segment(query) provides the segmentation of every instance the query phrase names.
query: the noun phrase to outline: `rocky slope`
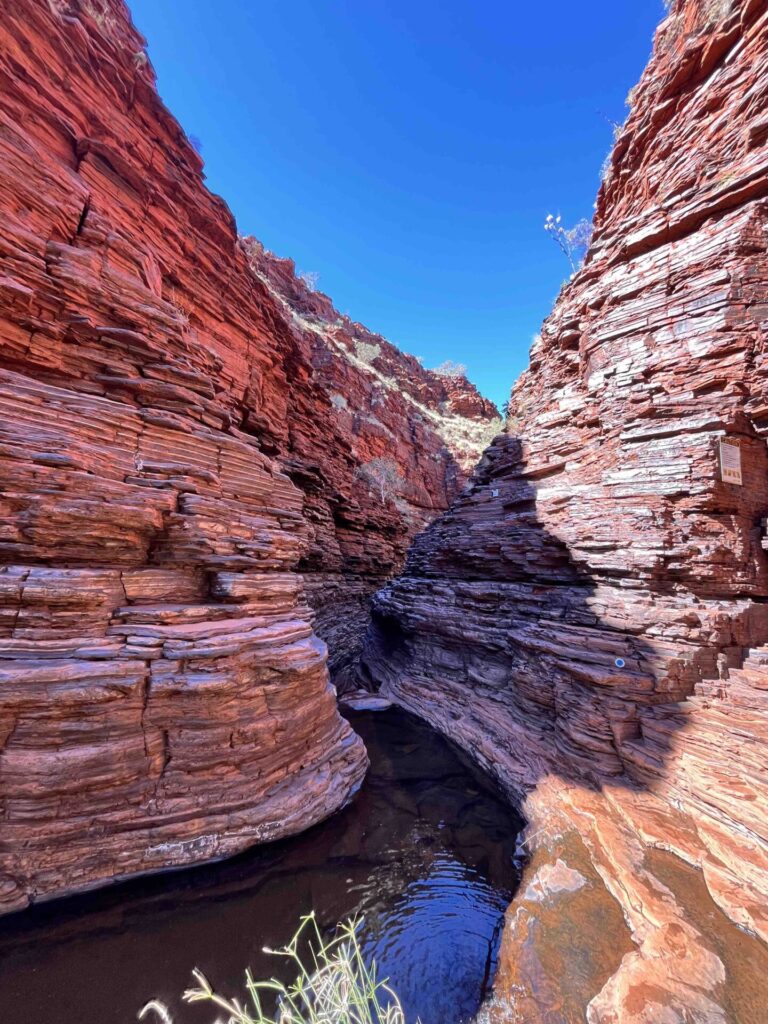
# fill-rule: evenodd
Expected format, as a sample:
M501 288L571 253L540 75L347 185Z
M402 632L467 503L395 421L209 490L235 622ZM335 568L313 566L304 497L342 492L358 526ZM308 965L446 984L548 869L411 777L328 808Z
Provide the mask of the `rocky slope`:
M443 376L423 369L416 358L405 355L381 336L339 314L326 295L310 289L296 274L292 260L277 258L253 238L240 241L252 270L269 291L312 367L313 384L318 391L311 405L292 411L290 458L282 464L305 494L305 516L311 528L310 546L300 563L318 634L327 642L333 679L342 689L354 674L361 641L368 623L370 598L383 582L402 567L409 541L457 495L488 442L503 428L498 412L464 377ZM382 460L396 464L398 476L372 480L368 468Z
M290 266L237 236L232 215L203 185L200 159L159 99L142 41L120 0L8 0L0 27L0 447L0 910L119 877L227 854L253 842L302 829L348 800L366 768L363 747L337 714L319 630L342 668L354 660L368 595L399 567L409 536L448 502L497 423L495 410L466 383L454 386L335 313L327 299L301 288ZM382 456L394 462L395 482L386 494L366 482L366 465Z
M504 957L490 1019L613 1022L761 1020L765 991L749 1011L734 1011L735 975L696 915L702 901L678 892L653 866L652 846L671 851L699 869L718 906L749 933L768 939L768 573L764 522L768 507L768 9L756 0L678 0L657 31L653 56L637 89L598 198L593 241L584 267L564 288L531 353L530 368L513 391L507 434L490 446L470 487L415 543L403 576L379 593L364 662L370 681L468 747L524 805L530 821L530 884L508 914ZM621 906L626 938L605 935L606 903ZM578 974L577 1001L570 1006L560 979Z

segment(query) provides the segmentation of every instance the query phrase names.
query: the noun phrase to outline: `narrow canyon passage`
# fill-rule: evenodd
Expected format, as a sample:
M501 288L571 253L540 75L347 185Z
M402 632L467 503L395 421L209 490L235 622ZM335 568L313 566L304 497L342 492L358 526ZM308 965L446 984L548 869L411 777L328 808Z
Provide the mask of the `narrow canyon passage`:
M208 1019L177 1002L196 964L223 990L242 992L242 970L273 971L260 949L284 943L310 908L328 930L354 912L365 914L365 946L403 998L408 1024L518 1024L766 1024L768 970L768 22L766 0L672 0L602 176L586 259L563 286L510 398L507 419L467 381L430 369L338 310L284 261L239 232L225 203L206 189L201 158L157 93L153 68L123 0L8 0L0 47L0 334L0 915L0 1015L18 1024L103 1024L131 1019L147 997L163 997L181 1024ZM331 678L341 691L364 684L398 706L377 714L340 715Z
M300 916L314 909L323 928L332 931L337 923L353 915L364 915L363 946L401 997L409 1024L419 1017L423 1024L462 1024L472 1017L491 986L503 915L520 879L517 846L523 822L460 753L420 720L394 708L386 711L350 713L352 725L365 741L372 767L352 805L303 835L255 849L230 861L147 879L34 908L0 921L0 1019L19 1024L131 1022L148 997L160 996L184 1022L210 1024L210 1010L198 1006L182 1007L180 997L196 964L226 994L244 994L244 969L249 965L256 977L281 974L281 961L262 952L262 946L280 947L289 940Z

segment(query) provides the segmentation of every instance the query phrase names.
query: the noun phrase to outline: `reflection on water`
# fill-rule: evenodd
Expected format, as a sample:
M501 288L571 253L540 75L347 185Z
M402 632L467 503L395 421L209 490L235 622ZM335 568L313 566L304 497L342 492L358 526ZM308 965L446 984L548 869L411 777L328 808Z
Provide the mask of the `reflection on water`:
M159 996L172 1007L178 1024L209 1024L216 1017L200 1006L184 1006L178 997L190 980L190 968L198 966L227 994L243 994L243 970L249 964L257 977L279 973L282 962L261 952L263 946L280 946L291 937L300 916L314 907L323 930L354 914L364 915L363 945L401 996L409 1024L419 1015L423 1024L458 1024L471 1018L492 975L501 917L519 879L513 856L521 821L445 741L425 725L398 709L350 714L350 721L367 743L372 769L351 807L299 837L260 847L227 862L141 880L47 905L0 920L0 1020L26 1024L129 1024L148 997Z

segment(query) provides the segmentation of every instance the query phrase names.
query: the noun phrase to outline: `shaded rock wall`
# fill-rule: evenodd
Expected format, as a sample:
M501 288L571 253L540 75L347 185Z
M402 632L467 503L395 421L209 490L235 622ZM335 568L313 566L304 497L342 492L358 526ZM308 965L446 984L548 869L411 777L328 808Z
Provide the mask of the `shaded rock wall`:
M726 1020L704 940L683 910L660 910L661 882L642 868L647 844L672 849L700 868L716 901L739 925L768 938L768 576L764 521L768 507L768 121L768 13L763 2L679 0L661 26L597 201L594 238L584 267L564 288L531 353L530 367L513 391L507 434L490 446L468 490L414 544L403 575L378 594L364 664L372 682L464 744L527 805L533 848L584 843L604 884L619 902L637 948L591 1005L589 1021L662 1020L653 991L674 1020ZM525 986L548 986L521 974L546 945L544 924L513 903L508 932L506 994L527 1020L553 1008L523 1006ZM720 470L720 446L724 439L740 450L742 485L728 481ZM684 935L680 955L701 963L695 984L676 967L671 934ZM564 950L559 969L548 959L554 1000L571 961ZM581 922L599 946L599 912Z
M340 664L353 661L369 593L397 568L411 533L447 504L496 420L496 411L465 383L456 388L391 347L333 312L329 300L301 289L290 268L238 236L230 212L203 184L200 159L158 98L143 43L120 0L8 0L0 27L0 717L0 910L123 876L225 855L251 843L303 829L350 798L366 767L363 747L337 714L320 635L334 643ZM403 485L385 499L359 477L360 466L382 454L397 461Z

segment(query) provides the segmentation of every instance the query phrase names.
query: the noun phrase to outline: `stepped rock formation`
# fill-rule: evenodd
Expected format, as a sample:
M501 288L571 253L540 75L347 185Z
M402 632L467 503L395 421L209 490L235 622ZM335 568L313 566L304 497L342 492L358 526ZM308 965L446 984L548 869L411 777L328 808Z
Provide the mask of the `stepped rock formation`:
M465 382L447 381L342 316L294 277L291 264L238 237L231 213L203 186L200 159L158 97L143 43L120 0L7 0L0 28L0 684L0 911L124 876L226 855L251 843L298 831L339 807L358 786L366 765L362 745L336 711L321 634L341 671L354 662L369 595L399 568L410 536L447 505L499 423L496 411ZM364 481L366 464L383 456L395 462L401 478L396 493L383 495Z
M463 377L443 376L427 371L380 336L338 314L326 296L310 290L296 274L292 261L278 259L252 238L242 241L251 266L289 322L313 370L313 383L322 389L311 404L289 411L292 449L284 469L305 492L304 510L312 531L311 543L300 564L317 631L328 646L331 671L336 683L344 686L347 676L353 677L360 645L369 619L369 599L382 583L401 568L410 540L458 493L489 440L503 428L497 409ZM403 476L393 500L383 503L375 481L370 488L365 482L365 466L379 459L395 460ZM318 444L318 406L325 433L330 419L334 432Z
M657 31L653 56L637 89L598 198L594 236L585 266L564 288L531 353L530 367L513 391L508 431L489 448L469 489L415 543L403 575L378 594L363 663L372 685L427 718L473 753L524 804L529 820L529 885L510 907L495 998L486 1010L489 1020L622 1022L764 1021L765 947L725 923L751 947L753 984L764 989L747 1011L727 958L715 940L717 909L704 926L696 917L709 895L745 931L768 940L768 566L765 525L768 495L768 9L762 0L678 0ZM656 868L654 848L673 852L702 871L709 893L693 900ZM605 932L605 916L619 902L625 935Z

